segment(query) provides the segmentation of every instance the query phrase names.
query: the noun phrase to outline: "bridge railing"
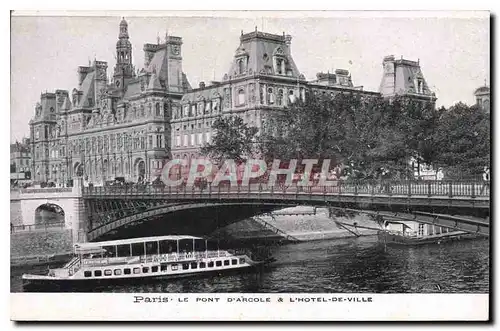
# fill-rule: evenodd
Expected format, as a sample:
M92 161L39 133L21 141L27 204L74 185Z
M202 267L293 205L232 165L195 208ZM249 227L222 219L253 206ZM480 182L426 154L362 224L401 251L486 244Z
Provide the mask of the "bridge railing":
M240 195L262 193L274 195L287 194L332 195L359 195L382 196L400 195L407 196L430 196L457 197L490 197L490 182L466 181L334 181L332 185L324 186L315 185L309 186L301 186L294 183L287 185L283 183L274 185L269 185L260 183L247 185L237 185L221 184L215 187L209 184L204 187L191 186L161 187L155 186L105 187L83 187L83 194L90 196L117 195L129 196L134 195L181 195L185 196L216 195L220 196L231 195Z
M37 193L65 193L72 192L73 189L71 188L63 188L59 187L61 188L34 188L24 189L20 189L20 193L24 194Z
M56 222L40 224L22 225L12 225L11 228L11 233L26 232L40 231L44 232L57 229L64 229L65 227L65 223L64 221L62 222Z

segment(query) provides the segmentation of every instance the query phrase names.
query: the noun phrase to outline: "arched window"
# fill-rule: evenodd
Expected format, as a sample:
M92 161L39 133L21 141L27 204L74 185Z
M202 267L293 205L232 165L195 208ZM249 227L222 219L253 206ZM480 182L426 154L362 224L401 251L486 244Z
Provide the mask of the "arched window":
M163 105L163 109L165 117L169 117L169 109L168 104L166 101Z
M293 90L289 90L289 96L288 94L289 102L290 103L294 103L295 99L294 91Z
M277 104L278 106L282 106L283 104L283 95L284 93L282 89L279 89L278 92L277 100Z
M155 116L161 116L161 112L160 105L159 103L156 103L155 108L155 112L156 112Z
M273 88L268 88L267 93L267 103L270 104L274 104L274 95Z
M244 105L245 103L245 94L244 89L240 89L239 91L238 89L238 104L240 105Z

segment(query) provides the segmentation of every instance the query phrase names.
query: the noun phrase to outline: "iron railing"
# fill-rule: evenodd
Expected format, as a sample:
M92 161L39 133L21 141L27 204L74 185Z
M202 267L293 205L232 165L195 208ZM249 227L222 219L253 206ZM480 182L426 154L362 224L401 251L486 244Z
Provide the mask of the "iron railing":
M381 196L420 196L463 197L490 197L490 182L468 181L383 181L379 182L373 181L336 181L327 186L301 186L296 183L269 185L265 184L235 185L222 184L217 186L208 185L204 188L193 186L167 186L163 187L147 186L112 187L82 187L84 196L124 196L155 195L190 196L233 195L260 194L264 193L273 195L286 194L331 195L358 195Z
M65 227L65 223L64 221L62 222L56 222L40 224L20 225L12 225L11 228L11 233L26 232L42 231L44 232L57 229L64 229Z

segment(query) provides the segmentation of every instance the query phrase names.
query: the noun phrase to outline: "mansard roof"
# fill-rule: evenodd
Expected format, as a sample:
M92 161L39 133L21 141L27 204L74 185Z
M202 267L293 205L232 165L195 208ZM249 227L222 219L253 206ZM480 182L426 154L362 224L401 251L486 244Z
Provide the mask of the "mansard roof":
M291 70L291 77L298 78L300 73L293 59L291 52L291 36L287 35L277 35L255 31L250 33L241 35L240 40L240 44L236 50L235 55L228 71L227 75L233 78L239 74L238 60L242 57L246 57L248 60L246 74L264 74L277 75L273 62L273 58L277 56L285 60L286 72L280 75L285 75L287 70Z

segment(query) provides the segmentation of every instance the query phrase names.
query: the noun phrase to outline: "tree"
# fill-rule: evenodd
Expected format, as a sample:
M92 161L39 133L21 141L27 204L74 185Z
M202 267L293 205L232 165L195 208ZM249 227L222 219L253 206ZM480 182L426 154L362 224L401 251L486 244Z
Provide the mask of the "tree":
M251 127L244 123L241 117L233 115L218 118L212 126L214 133L212 141L201 148L201 154L209 157L214 160L219 164L222 164L225 159L231 159L238 163L244 162L248 157L252 157L255 152L255 143L258 130L256 127Z
M490 115L475 106L468 106L462 103L459 103L442 112L439 120L439 124L434 131L432 139L434 147L438 153L435 162L446 170L447 177L452 178L459 178L476 177L482 174L485 166L490 168Z
M408 159L423 154L426 160L432 156L428 152L423 153L429 144L419 142L425 141L424 137L429 134L427 128L432 128L436 117L434 109L430 105L414 102L409 99L398 97L391 100L376 96L370 97L362 96L351 93L339 93L335 97L310 95L305 102L301 101L295 103L273 117L268 123L268 128L263 136L262 153L268 157L293 158L333 159L332 165L339 164L343 165L345 173L351 177L361 179L378 178L383 175L394 177L405 177L409 175Z

